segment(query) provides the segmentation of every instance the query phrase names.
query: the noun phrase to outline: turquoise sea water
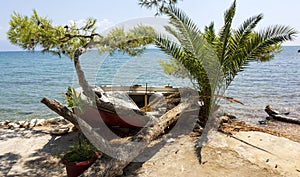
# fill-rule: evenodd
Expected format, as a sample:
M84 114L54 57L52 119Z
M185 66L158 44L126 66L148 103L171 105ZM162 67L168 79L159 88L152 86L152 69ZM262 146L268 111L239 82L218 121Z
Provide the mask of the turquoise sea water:
M67 86L78 86L73 66L73 62L69 59L64 57L59 58L50 54L43 54L40 52L0 52L0 119L23 119L56 117L57 115L50 110L39 101L44 96L64 102L62 95L66 90ZM225 95L236 98L245 103L244 106L236 104L223 104L222 107L226 112L232 113L243 119L252 120L262 119L266 116L263 109L268 104L285 112L290 112L292 115L300 117L300 53L297 52L300 47L284 47L282 53L275 57L272 61L264 63L256 62L251 63L246 69L238 75ZM84 54L81 58L82 65L89 82L92 85L130 85L137 84L153 86L165 85L170 84L176 86L185 86L190 84L187 80L176 79L164 74L158 62L158 59L168 59L168 57L160 51L156 49L148 49L144 54L138 57L131 57L122 53L116 53L110 57L108 54L98 55L97 51L90 51Z
M291 117L300 117L300 53L298 53L300 46L290 46L288 47L283 47L283 51L272 60L268 62L253 62L242 72L238 75L226 93L226 95L231 96L243 102L246 105L232 104L225 105L225 110L236 115L240 118L252 122L256 122L268 116L263 109L269 104L274 108L282 112L289 112Z

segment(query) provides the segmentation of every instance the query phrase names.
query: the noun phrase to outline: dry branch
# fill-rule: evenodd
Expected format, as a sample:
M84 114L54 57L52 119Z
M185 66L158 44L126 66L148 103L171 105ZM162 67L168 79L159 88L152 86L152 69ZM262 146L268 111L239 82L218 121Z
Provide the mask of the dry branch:
M290 123L299 124L300 126L300 120L299 118L295 118L289 117L280 113L280 112L273 109L272 109L270 105L267 105L265 109L265 112L272 118L279 121Z
M77 120L78 119L76 115L65 106L63 104L56 100L51 100L45 97L44 96L41 100L42 103L44 104L53 111L55 112L69 121L73 124L78 128L79 126Z

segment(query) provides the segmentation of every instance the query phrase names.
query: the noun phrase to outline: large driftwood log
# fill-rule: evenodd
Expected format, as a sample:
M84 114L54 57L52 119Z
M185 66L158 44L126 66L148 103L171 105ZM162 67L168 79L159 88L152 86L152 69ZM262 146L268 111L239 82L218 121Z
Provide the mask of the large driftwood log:
M300 118L295 118L289 117L280 113L280 112L273 109L272 109L270 105L267 105L265 109L265 112L272 118L276 120L285 122L290 123L299 124L300 126Z
M105 156L105 158L101 158L96 161L91 168L90 168L81 176L98 176L109 177L121 175L123 173L123 169L135 158L144 151L144 150L151 141L155 139L160 135L164 133L164 130L179 119L180 115L182 115L185 109L191 106L191 103L182 103L177 106L163 115L156 124L152 126L143 128L138 134L129 140L127 140L118 150L118 156L113 158Z
M44 104L53 111L55 112L69 121L73 124L78 128L79 128L79 126L77 120L78 119L76 115L65 106L58 101L56 100L51 100L45 97L44 96L41 100L42 103Z

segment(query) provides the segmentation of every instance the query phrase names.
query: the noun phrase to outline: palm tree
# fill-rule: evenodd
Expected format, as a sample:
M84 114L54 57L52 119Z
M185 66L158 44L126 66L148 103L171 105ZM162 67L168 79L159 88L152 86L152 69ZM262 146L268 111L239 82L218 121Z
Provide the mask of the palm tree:
M251 61L269 61L280 49L281 43L293 39L297 33L294 29L287 26L279 25L271 26L259 32L253 30L263 18L262 14L251 17L244 21L240 27L236 30L232 29L232 24L236 9L236 2L235 0L228 10L224 13L224 25L216 35L213 23L205 27L205 31L201 32L195 23L180 10L172 6L165 9L164 13L168 15L171 26L166 26L166 30L177 39L173 40L165 36L159 36L156 41L158 47L167 53L171 55L176 62L167 63L163 63L164 67L169 69L169 73L178 73L178 69L184 67L188 72L189 78L194 82L196 87L199 91L201 99L204 104L200 109L199 118L203 127L207 121L215 101L212 96L219 94L227 88L233 80L236 75ZM177 69L170 72L170 67L178 68ZM178 66L180 63L182 67Z

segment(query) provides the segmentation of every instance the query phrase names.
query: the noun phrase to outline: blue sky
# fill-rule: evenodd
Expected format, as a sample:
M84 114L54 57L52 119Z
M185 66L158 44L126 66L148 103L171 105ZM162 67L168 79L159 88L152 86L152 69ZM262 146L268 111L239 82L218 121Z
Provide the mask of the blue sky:
M146 17L150 17L154 15L154 11L148 9L142 8L138 5L137 0L87 0L83 1L67 0L12 0L8 0L0 6L0 51L15 50L22 50L19 47L11 45L6 38L6 32L9 27L8 23L11 15L14 11L24 15L31 15L33 9L36 9L41 16L45 16L52 20L54 24L66 24L70 22L70 20L79 21L87 18L92 17L97 19L100 30L128 20ZM279 24L288 25L295 28L298 31L300 31L300 23L299 19L300 13L299 9L300 5L300 0L237 0L237 12L234 21L234 26L237 26L247 18L260 13L264 13L264 18L260 23L258 30L270 25ZM223 15L225 10L229 7L233 0L183 0L177 5L182 9L198 24L200 28L202 28L213 20L218 28L223 24ZM295 41L283 43L285 45L300 45L300 39L298 36Z

